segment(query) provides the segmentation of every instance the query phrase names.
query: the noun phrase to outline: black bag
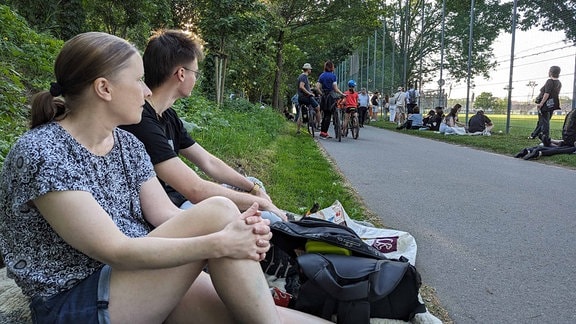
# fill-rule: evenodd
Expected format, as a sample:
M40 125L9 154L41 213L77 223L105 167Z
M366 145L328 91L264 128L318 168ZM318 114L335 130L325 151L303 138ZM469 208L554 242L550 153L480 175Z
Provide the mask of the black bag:
M541 93L536 97L534 102L537 104L540 104L543 98L543 93Z
M385 255L375 248L367 244L350 228L324 220L311 217L305 217L298 221L284 222L275 222L270 226L273 233L272 243L286 252L295 259L296 257L295 249L305 251L305 246L308 240L312 240L324 242L350 250L352 255L381 259L388 259Z
M302 278L299 296L294 305L295 309L330 320L333 314L337 315L337 324L368 324L371 318L383 318L409 321L418 313L426 312L426 308L419 300L418 295L421 284L421 277L414 267L407 262L390 260L381 260L350 256L311 253L298 256L298 262Z
M337 314L339 324L358 323L369 323L370 317L410 320L417 313L426 311L425 306L418 301L418 294L422 279L417 270L403 257L399 260L388 259L384 254L366 243L350 228L320 219L305 217L298 221L286 222L277 222L271 225L273 248L283 250L298 263L290 262L300 275L299 282L295 284L293 276L287 275L287 291L295 296L290 306L295 309L329 319L332 314ZM349 250L351 255L342 255L307 253L297 256L296 250L304 251L307 240L324 242Z

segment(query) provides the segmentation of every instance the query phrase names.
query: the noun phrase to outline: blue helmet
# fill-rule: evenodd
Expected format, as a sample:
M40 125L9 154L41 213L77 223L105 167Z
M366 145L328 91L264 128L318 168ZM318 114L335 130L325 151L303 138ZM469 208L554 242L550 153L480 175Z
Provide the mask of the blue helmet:
M348 83L348 87L356 87L356 82L353 80L349 80Z

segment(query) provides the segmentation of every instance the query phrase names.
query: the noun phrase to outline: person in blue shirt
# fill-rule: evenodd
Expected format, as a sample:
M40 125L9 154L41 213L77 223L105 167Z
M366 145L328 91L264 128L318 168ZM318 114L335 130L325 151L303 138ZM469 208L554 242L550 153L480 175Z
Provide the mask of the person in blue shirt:
M333 111L332 110L335 100L343 95L342 91L338 87L337 82L337 78L333 71L335 68L333 61L326 61L324 65L324 72L319 77L316 87L322 93L320 106L323 113L323 117L321 125L320 138L326 139L331 137L328 133L328 131L331 121Z

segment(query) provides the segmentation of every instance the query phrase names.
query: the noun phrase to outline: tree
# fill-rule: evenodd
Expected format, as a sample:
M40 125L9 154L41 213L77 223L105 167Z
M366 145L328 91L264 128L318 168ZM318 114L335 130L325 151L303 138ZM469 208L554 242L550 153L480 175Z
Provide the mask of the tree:
M564 31L568 39L576 44L576 2L573 0L527 0L520 1L518 9L522 14L519 24L522 30L527 30L535 26L545 31Z
M206 75L207 81L214 86L212 94L219 105L223 100L225 89L227 70L231 55L237 55L240 49L247 49L241 44L253 41L251 36L261 34L267 27L266 22L262 16L263 5L257 0L231 0L223 1L197 0L192 5L196 13L189 16L197 17L196 26L206 43L207 57L204 68L213 72ZM258 52L253 54L260 55Z
M84 1L84 7L86 14L86 24L89 30L97 30L106 32L129 40L137 45L138 47L143 49L150 34L150 31L156 27L150 22L170 21L170 11L165 10L166 3L162 1L150 0L125 0L121 1L111 0L101 0L99 1Z
M85 19L85 13L82 4L82 0L63 0L55 1L33 0L13 0L11 1L6 1L8 5L20 15L25 18L30 26L34 29L40 32L45 32L59 39L66 40L81 32L85 31L84 23Z
M377 23L377 13L376 9L380 1L342 0L320 0L313 3L305 0L269 0L265 2L268 20L271 27L270 34L275 41L275 66L272 100L273 106L277 108L281 107L282 92L282 85L288 84L292 81L284 79L285 61L284 50L287 44L293 44L309 57L306 61L317 67L321 67L323 62L328 59L334 60L332 50L340 44L344 43L352 45L354 40L371 32ZM290 71L298 72L304 62L293 62ZM348 54L354 46L348 46ZM311 56L315 56L314 62Z
M408 44L403 44L398 41L395 43L401 54L404 50L408 50L408 80L421 78L425 81L439 70L441 46L442 1L425 2L422 10L422 0L410 2L408 22L399 24L400 32L400 42L403 38L403 32L408 33ZM509 9L509 4L501 4L496 0L476 0L475 5L475 12L472 55L471 60L471 74L488 76L488 71L496 65L491 46L501 31L510 26ZM444 45L444 67L449 73L451 78L458 82L466 78L468 74L467 66L469 47L470 1L447 1L445 10ZM419 63L420 57L424 57L421 75L417 74L418 69L416 64ZM402 14L399 1L395 6L395 12Z
M477 109L483 109L486 111L494 111L497 106L497 98L493 96L491 92L482 92L481 94L477 96L474 103L474 107Z

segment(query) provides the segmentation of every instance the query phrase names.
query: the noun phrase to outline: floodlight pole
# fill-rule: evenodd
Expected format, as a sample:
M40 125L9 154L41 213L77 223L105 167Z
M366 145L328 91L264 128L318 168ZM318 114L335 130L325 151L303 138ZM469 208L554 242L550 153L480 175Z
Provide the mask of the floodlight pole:
M514 63L515 41L516 22L517 8L517 0L514 0L513 4L512 23L512 31L511 48L510 63L509 82L507 87L508 93L507 113L506 128L506 134L509 134L510 126L510 119L512 100L511 96L512 94L512 87L513 73Z
M439 106L443 107L444 109L444 99L442 91L442 88L444 84L443 76L444 56L444 41L445 35L444 37L445 27L445 4L446 0L443 0L442 5L442 13L441 34L441 48L440 69L440 77L438 81L439 89Z
M468 120L470 104L470 85L471 63L473 43L473 28L475 16L474 9L475 11L475 1L471 0L470 18L469 33L468 61L467 66L467 89L466 108L465 123L468 124Z

